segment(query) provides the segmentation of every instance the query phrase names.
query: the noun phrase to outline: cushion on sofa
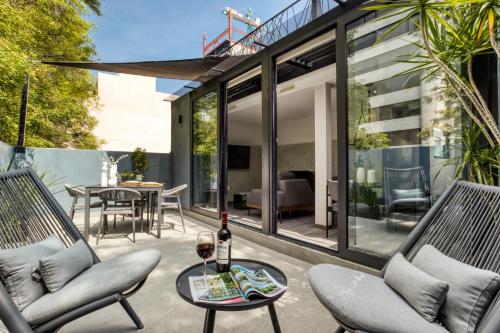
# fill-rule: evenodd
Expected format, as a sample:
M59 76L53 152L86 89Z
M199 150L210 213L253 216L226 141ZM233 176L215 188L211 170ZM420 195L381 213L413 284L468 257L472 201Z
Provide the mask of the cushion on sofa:
M38 325L56 317L70 310L104 297L129 290L146 277L158 264L161 258L160 251L149 249L134 252L99 263L86 270L67 283L66 285L56 292L46 294L24 309L22 314L31 325Z
M47 257L41 258L39 262L39 269L44 282L47 288L50 292L54 292L58 290L62 287L69 281L86 269L93 265L93 257L87 246L83 240L78 240L74 245Z
M420 189L416 188L414 189L394 189L393 192L395 199L405 199L422 198L425 196L424 192Z
M482 317L485 311L500 288L500 277L497 273L476 268L458 261L445 255L431 245L424 245L418 252L412 262L417 267L438 279L445 281L449 284L449 290L445 301L438 316L438 320L444 324L452 333L470 333L475 332L476 326Z
M313 290L323 304L339 321L355 330L382 333L449 333L446 329L437 323L431 323L423 318L396 292L386 284L382 278L339 266L327 264L321 264L312 267L308 273L309 280Z
M406 260L406 258L400 253L396 253L389 262L385 271L384 280L387 284L401 295L408 303L414 309L425 319L430 322L435 321L441 306L446 297L449 288L447 283L432 276L419 269Z
M46 293L46 288L40 281L36 281L32 276L33 271L37 268L41 258L54 254L66 248L58 236L53 235L42 241L22 247L13 249L8 249L0 250L0 274L6 288L19 310L21 311Z

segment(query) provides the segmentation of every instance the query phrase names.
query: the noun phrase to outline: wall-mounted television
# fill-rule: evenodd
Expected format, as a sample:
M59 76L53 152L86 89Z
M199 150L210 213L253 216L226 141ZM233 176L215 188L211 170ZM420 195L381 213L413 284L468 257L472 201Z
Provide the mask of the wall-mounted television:
M228 145L228 169L249 169L250 157L250 146L238 145Z

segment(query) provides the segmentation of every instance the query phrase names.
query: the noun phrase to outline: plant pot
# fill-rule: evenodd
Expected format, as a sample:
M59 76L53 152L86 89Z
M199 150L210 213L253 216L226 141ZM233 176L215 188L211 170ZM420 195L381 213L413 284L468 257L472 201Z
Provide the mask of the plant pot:
M380 210L378 206L369 206L368 209L368 217L371 219L379 219L380 217Z
M136 175L135 178L136 181L142 181L143 179L143 175Z
M117 164L112 163L109 168L108 181L108 186L117 186L118 181L117 176Z

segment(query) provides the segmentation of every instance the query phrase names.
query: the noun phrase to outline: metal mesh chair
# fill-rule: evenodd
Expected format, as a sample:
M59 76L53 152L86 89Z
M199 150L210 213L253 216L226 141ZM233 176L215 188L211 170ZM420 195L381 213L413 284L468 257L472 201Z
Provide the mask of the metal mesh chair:
M86 205L82 204L78 204L78 202L80 198L84 199L85 195L85 191L83 187L81 186L77 186L70 184L64 184L64 186L67 192L73 199L72 204L70 208L69 215L70 219L73 221L75 213L78 210L84 210ZM99 208L103 205L101 201L97 201L90 204L90 208ZM96 195L91 195L94 196Z
M0 175L0 249L18 248L41 241L52 235L57 235L68 248L78 240L82 240L88 245L82 235L36 174L30 169L22 169L8 172ZM88 301L80 302L76 300L78 305L70 306L53 316L47 318L35 325L29 323L13 302L3 283L0 283L0 318L9 331L19 333L31 332L40 333L56 331L69 322L114 303L119 302L138 328L144 328L143 324L127 300L127 298L139 290L145 282L149 273L157 264L159 254L154 254L152 259L148 258L152 250L144 250L137 253L142 261L147 260L151 263L150 270L141 271L138 275L137 283L122 290L96 296ZM94 265L101 262L91 247L87 247L93 256ZM130 275L124 265L121 274ZM107 261L100 264L100 269L105 269Z
M97 193L103 204L101 210L101 214L96 239L96 246L98 244L103 222L105 216L110 215L132 215L133 241L135 244L135 201L141 199L141 194L136 190L124 188L114 188L103 190Z
M392 213L401 208L411 208L415 209L419 207L423 207L427 208L431 206L432 202L430 189L423 168L419 166L419 167L399 169L391 168L384 168L384 193L387 222L391 224L393 220Z
M187 189L188 185L187 184L183 184L178 186L171 189L165 190L163 192L160 200L163 200L161 207L162 211L168 209L178 209L179 215L180 215L184 234L185 232L185 224L183 216L181 201L181 197L184 191ZM175 201L168 200L173 198ZM154 220L154 213L153 218ZM151 227L152 229L152 222Z
M430 244L446 255L461 262L480 268L500 273L500 187L480 185L463 181L459 181L452 184L436 202L420 221L397 251L412 260L423 245ZM332 281L333 276L326 276L319 264L309 272L309 278L318 297L332 313L333 316L341 326L337 332L367 330L367 327L352 327L362 322L376 319L372 312L367 318L365 313L361 313L358 308L347 306L341 311L347 311L349 315L357 317L355 323L348 324L342 321L339 317L346 318L346 313L338 313L339 306L333 309L327 301L327 297L332 303L343 302L336 297L335 291L328 295L319 293L322 278L326 281ZM498 293L483 316L475 332L480 333L491 333L500 332L500 293ZM358 293L353 289L349 294L351 305L360 302L366 302L366 295ZM338 290L343 290L337 285Z

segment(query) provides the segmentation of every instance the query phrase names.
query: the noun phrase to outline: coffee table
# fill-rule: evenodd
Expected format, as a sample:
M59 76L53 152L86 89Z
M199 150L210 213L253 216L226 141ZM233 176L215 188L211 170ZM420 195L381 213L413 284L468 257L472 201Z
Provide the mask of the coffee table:
M213 333L216 311L243 311L257 308L267 306L270 314L271 320L275 333L281 333L278 319L274 305L274 302L280 298L284 293L279 294L271 298L266 298L260 297L251 299L247 302L228 304L217 304L195 303L192 298L189 285L189 276L203 276L203 263L199 263L188 268L178 275L176 282L177 293L186 301L196 306L206 309L204 328L203 333ZM251 270L265 269L277 282L283 285L287 286L287 279L284 273L277 268L266 263L254 260L244 259L232 259L231 264L236 265L240 265ZM213 260L207 262L207 275L216 273L216 262Z

